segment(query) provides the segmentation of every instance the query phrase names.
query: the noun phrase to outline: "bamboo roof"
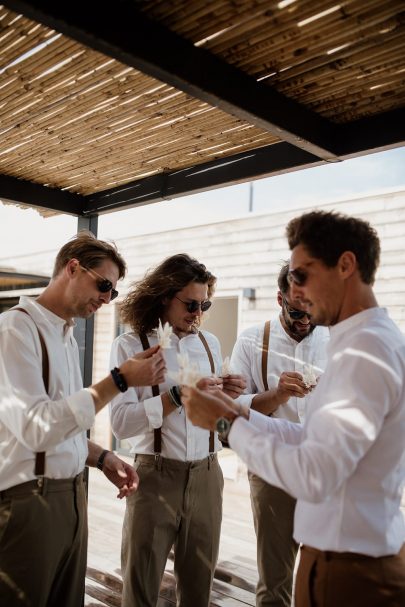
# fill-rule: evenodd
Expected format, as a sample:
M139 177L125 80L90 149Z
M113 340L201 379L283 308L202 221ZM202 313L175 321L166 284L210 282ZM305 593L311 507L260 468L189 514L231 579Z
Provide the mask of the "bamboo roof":
M0 199L82 215L87 207L94 213L109 209L114 198L113 208L133 205L319 163L340 160L349 156L403 144L405 87L405 8L402 0L279 0L144 0L140 2L116 1L103 17L101 8L87 18L78 2L5 2L0 9ZM141 47L142 27L150 36ZM60 195L54 201L44 188ZM187 175L189 185L178 182Z

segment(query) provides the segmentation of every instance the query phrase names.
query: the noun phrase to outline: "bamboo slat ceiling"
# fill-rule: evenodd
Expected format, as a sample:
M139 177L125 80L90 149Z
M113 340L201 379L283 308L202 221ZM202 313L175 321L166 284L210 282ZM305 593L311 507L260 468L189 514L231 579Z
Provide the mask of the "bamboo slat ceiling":
M268 0L143 0L139 2L116 1L103 16L101 9L87 18L80 3L62 2L6 2L0 8L0 197L16 202L26 202L25 194L15 193L24 182L66 192L59 209L77 214L109 208L105 200L117 197L116 207L151 201L246 179L403 144L403 124L396 125L399 116L404 118L405 94L404 0L283 0L275 3ZM58 209L58 203L43 202L44 188L31 191L30 204ZM144 48L132 47L142 35L143 19L152 29ZM208 175L190 186L196 167ZM189 180L187 185L176 185L182 170ZM236 162L236 169L221 176L225 165ZM217 170L217 180L209 178Z
M259 80L264 80L279 91L337 123L341 123L402 106L405 101L405 4L402 0L387 2L380 0L304 0L272 2L268 0L225 2L220 0L191 2L187 0L179 0L174 2L147 0L140 3L141 10L195 44L206 49Z
M145 75L29 20L3 8L0 13L3 29L1 39L1 62L3 66L0 114L2 148L0 152L0 170L6 174L84 194L88 194L169 169L176 169L238 151L243 151L275 142L275 137ZM18 59L35 48L39 50L17 64Z

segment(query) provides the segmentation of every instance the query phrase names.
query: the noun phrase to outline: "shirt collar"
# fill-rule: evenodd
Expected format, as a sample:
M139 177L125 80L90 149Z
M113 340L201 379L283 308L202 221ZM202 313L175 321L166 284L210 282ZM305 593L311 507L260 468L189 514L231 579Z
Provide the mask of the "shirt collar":
M331 338L336 339L348 331L350 331L362 324L388 316L387 315L387 310L377 306L375 307L369 308L353 315L335 325L330 327L330 332Z
M25 296L21 296L19 302L22 307L26 308L32 316L35 322L39 324L39 325L49 323L60 330L63 336L66 336L70 329L72 329L76 324L73 318L67 321L52 312L47 308L38 303L35 299Z

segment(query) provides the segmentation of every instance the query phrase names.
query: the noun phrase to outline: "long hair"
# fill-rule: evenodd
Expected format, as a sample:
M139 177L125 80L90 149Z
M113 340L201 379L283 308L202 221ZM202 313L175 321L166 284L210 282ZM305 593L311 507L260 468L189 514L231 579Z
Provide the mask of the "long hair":
M214 293L216 281L216 277L207 270L205 266L185 253L180 253L167 258L154 269L149 269L142 279L133 283L131 290L124 299L120 307L121 321L130 325L133 331L137 333L148 333L158 326L159 321L162 317L165 306L163 302L171 299L188 284L192 282L207 284L208 288L208 296L210 300Z

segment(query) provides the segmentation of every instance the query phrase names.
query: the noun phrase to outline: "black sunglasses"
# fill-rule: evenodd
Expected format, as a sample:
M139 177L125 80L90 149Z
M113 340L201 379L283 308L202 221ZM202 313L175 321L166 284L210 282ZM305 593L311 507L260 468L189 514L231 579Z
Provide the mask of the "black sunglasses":
M210 300L208 300L201 302L201 303L195 300L189 301L191 302L186 302L175 296L175 298L182 302L186 307L187 311L190 313L194 313L201 308L201 312L205 312L206 311L211 307L212 303Z
M298 310L294 308L291 308L290 306L284 297L282 297L282 299L284 303L288 313L292 320L299 320L305 317L306 315L310 320L311 316L308 313L302 310Z
M114 300L119 295L118 291L113 288L111 281L103 277L94 270L89 268L87 268L81 265L82 269L89 273L93 274L97 276L96 282L98 290L102 293L106 293L111 291L110 301Z
M298 286L302 286L304 285L306 281L308 276L306 272L302 270L298 269L294 269L296 270L290 270L287 276L287 280L290 285L294 284Z

